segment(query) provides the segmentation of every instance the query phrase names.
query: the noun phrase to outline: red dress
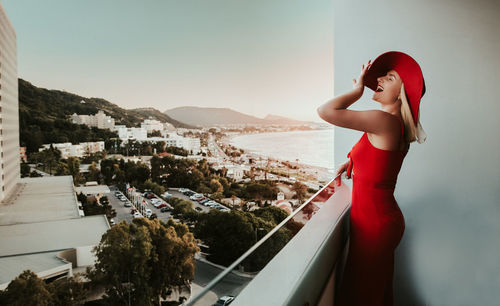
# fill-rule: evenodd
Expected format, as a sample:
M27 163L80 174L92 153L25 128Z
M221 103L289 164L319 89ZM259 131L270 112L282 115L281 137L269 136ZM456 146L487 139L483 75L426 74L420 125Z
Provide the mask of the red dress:
M398 175L404 158L409 150L393 151L375 148L369 140L366 131L349 153L350 160L347 172L353 181L350 217L350 238L348 254L342 280L338 289L336 306L353 305L393 305L393 290L394 252L402 237L405 227L404 217L393 195ZM404 126L402 124L402 135Z

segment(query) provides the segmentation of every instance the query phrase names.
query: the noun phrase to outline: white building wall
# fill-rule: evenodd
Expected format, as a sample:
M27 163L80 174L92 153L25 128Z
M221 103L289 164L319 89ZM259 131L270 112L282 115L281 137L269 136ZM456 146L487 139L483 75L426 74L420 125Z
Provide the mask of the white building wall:
M157 120L151 119L145 119L143 123L141 123L141 128L143 128L147 130L147 133L151 133L153 130L157 130L161 132L162 132L164 127L163 123Z
M2 5L0 3L0 165L0 203L12 192L20 177L19 146L18 89L17 60L17 40L15 31Z
M421 65L427 89L421 103L421 123L428 136L424 144L413 143L403 163L395 191L395 197L405 217L406 228L401 242L397 249L394 281L395 305L497 305L500 300L500 278L498 257L500 253L500 143L496 132L500 130L500 106L497 89L500 66L500 0L466 1L442 0L409 1L405 0L365 1L335 0L334 5L334 79L335 96L352 89L352 78L358 77L362 64L385 51L400 50L412 55ZM346 161L346 154L361 136L361 132L340 128L335 128L335 165ZM374 109L380 105L371 101L371 90L365 88L365 96L349 109ZM324 101L317 101L317 107L332 97L325 97Z
M77 266L80 267L89 266L94 265L96 260L96 256L92 253L92 249L96 246L84 246L80 247L76 247L76 254Z

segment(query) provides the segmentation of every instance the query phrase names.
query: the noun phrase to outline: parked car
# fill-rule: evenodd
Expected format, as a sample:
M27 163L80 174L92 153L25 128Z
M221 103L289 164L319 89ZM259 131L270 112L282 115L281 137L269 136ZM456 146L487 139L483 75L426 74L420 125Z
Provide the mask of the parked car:
M201 194L194 194L190 196L190 199L193 200L197 200L203 197L203 195Z
M151 198L150 201L152 203L160 203L163 201L161 199L154 197L156 198Z
M132 214L133 214L138 211L134 208L132 208L130 212Z
M172 196L173 195L167 192L166 192L161 195L161 196L167 199L171 198Z
M130 201L126 201L124 204L125 207L131 207L132 205Z
M203 201L203 200L207 199L207 198L203 196L201 197L197 199L195 199L199 202Z
M162 208L167 207L167 204L163 202L164 203L159 203L158 206L154 206L157 208Z
M210 199L206 198L198 202L201 204L203 204L207 202L212 201Z
M133 216L135 218L142 218L143 217L142 214L137 211L136 211Z
M224 296L220 298L217 301L214 305L215 306L225 306L230 304L234 300L234 296L228 295L229 296Z
M164 207L160 209L162 210L160 210L162 213L167 212L172 210L172 208L167 206Z
M152 213L151 209L147 208L149 209L146 209L145 214L146 212L146 217L149 218L151 217Z
M111 226L114 226L116 224L113 218L109 220L111 221L109 222Z

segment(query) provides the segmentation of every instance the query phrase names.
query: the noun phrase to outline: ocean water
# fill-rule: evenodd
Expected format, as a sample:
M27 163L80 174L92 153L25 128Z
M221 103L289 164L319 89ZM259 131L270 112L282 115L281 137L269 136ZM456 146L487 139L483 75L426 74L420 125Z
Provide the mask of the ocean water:
M298 160L299 163L322 167L326 168L333 172L335 167L334 162L334 129L323 129L321 130L301 131L281 132L265 133L244 135L232 137L229 143L236 147L244 149L250 152L292 162L293 164Z

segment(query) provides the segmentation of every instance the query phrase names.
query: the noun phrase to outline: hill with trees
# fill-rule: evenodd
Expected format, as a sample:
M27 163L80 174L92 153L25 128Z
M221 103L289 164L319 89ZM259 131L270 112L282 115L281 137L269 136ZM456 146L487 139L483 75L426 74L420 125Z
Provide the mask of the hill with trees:
M108 115L114 118L116 124L121 124L131 127L137 127L145 119L151 117L160 121L171 123L174 127L191 128L195 127L173 119L157 110L151 108L126 110L102 98L88 98L64 91L40 88L22 79L18 79L19 103L20 144L27 147L28 152L38 151L41 144L67 142L76 143L90 141L103 141L112 137L117 137L115 132L70 123L69 117L74 113L85 115L94 115L101 109Z

